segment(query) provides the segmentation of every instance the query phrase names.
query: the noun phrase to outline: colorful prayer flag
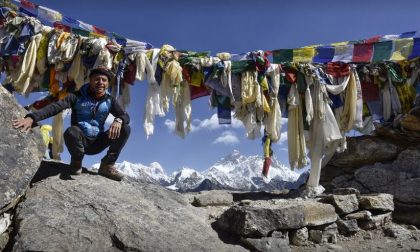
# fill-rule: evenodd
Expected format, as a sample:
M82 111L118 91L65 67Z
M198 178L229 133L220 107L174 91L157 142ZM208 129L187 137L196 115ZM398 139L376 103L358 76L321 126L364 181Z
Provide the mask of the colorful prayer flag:
M406 38L402 39L398 39L394 41L394 51L392 55L390 60L398 61L407 59L410 54L411 54L414 42L412 38Z
M353 62L370 62L372 58L373 52L373 44L371 43L363 43L361 44L355 44L353 50Z
M315 55L315 48L311 47L302 47L304 48L293 49L293 62L311 62L313 58Z
M412 59L418 57L420 57L420 38L413 38L414 42L411 54L410 55L408 58L408 59Z
M292 62L293 60L293 49L281 49L277 50L273 50L273 63L279 64L285 62Z
M381 42L378 42L374 44L374 51L372 59L372 62L379 62L385 60L389 60L391 56L393 45L393 41L385 41Z
M318 63L324 63L331 62L334 56L335 50L333 46L321 46L316 48L316 54L313 59L313 62Z
M339 62L337 61L346 62L351 62L353 57L353 51L354 45L350 44L345 44L341 45L335 46L335 53L332 62Z

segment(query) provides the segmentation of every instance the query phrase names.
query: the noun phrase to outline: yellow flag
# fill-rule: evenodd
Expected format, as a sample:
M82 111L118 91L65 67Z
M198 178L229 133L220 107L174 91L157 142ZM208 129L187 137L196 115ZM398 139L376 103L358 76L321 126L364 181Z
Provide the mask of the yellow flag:
M293 62L311 62L313 58L315 55L315 48L313 47L305 47L301 48L293 49Z
M401 39L397 39L393 41L394 45L394 52L393 52L391 57L390 60L396 60L396 61L400 60L404 60L408 58L408 57L411 53L413 48L413 44L414 44L413 38L403 38Z

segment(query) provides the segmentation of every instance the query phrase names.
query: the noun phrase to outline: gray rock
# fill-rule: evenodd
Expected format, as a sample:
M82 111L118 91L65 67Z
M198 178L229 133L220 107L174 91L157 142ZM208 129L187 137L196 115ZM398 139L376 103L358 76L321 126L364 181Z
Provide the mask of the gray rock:
M420 177L420 166L419 162L420 158L420 151L418 148L410 147L399 154L397 159L393 162L392 166L393 170L400 172L410 173L413 177L418 178Z
M326 247L328 250L328 251L330 250L335 251L339 251L343 250L343 247L339 245L333 244L327 244Z
M361 193L371 193L371 191L364 188L362 184L358 181L355 179L354 175L344 174L346 175L341 175L334 178L332 180L329 186L333 188L348 187L349 187L353 188L357 190Z
M309 238L316 243L329 243L327 242L336 243L337 241L337 233L338 231L336 222L331 224L327 224L319 226L313 227L313 229L309 230Z
M405 203L420 204L420 179L419 175L420 171L420 165L418 161L420 158L420 150L410 148L401 152L398 157L394 162L385 164L377 163L371 166L366 166L359 169L354 173L354 178L367 189L372 192L377 192L388 193L394 195L395 199Z
M201 192L197 195L194 196L194 200L192 204L197 207L212 206L231 205L233 202L233 195L226 191L221 191L215 190L213 191L207 191Z
M15 206L18 202L20 197L24 194L32 178L38 169L46 148L38 129L34 128L30 133L26 134L14 129L12 125L12 119L24 118L26 112L17 102L13 96L0 85L0 120L2 124L0 128L0 201L0 214Z
M407 204L396 201L395 204L395 209L396 209L393 213L393 218L396 222L403 223L407 223L415 225L420 226L420 204Z
M338 227L336 223L330 223L332 224L327 224L319 227L321 228L323 232L323 236L326 238L327 242L333 242L337 240L336 236L338 232Z
M359 202L357 196L354 194L350 194L346 195L331 195L325 199L324 200L329 203L333 205L335 208L337 213L341 215L342 214L347 214L358 210L359 208Z
M268 236L271 231L281 229L296 229L305 226L304 218L304 214L300 205L291 205L287 206L280 206L276 209L270 208L265 208L250 206L233 206L225 212L222 215L217 221L218 227L229 232L248 238L256 238Z
M290 242L291 244L299 246L303 246L307 244L308 242L309 235L308 233L308 229L305 227L303 227L303 228L295 230L290 231Z
M309 230L309 236L310 240L311 240L316 243L320 244L321 243L328 242L324 239L323 238L322 231L320 230Z
M26 200L18 206L17 212L18 228L13 251L115 251L119 250L130 251L246 251L242 247L226 244L220 240L217 233L206 221L206 212L202 209L191 206L186 198L179 193L167 190L160 186L127 181L117 182L98 176L82 174L81 176L73 176L73 180L63 180L58 177L50 177L36 183L34 187L28 190Z
M412 236L411 231L406 229L400 225L392 224L391 225L384 227L383 232L384 230L384 234L390 237L393 237L402 240L407 240L411 238Z
M245 205L250 205L251 204L251 200L241 200L239 204L240 205L244 206Z
M359 137L352 137L348 139L347 144L347 150L341 153L337 153L328 164L329 166L338 167L342 167L344 171L348 172L354 170L350 168L355 168L360 167L364 165L373 164L377 162L383 162L390 161L396 158L398 154L398 146L383 139L375 137L369 136L363 136Z
M333 206L329 204L325 204L318 202L310 201L308 201L303 204L303 209L305 220L305 226L317 226L325 224L332 223L336 221L338 217Z
M288 231L273 231L270 237L279 238L285 239L289 239Z
M0 251L4 251L4 250L6 246L9 241L9 234L7 233L2 233L4 234L0 234Z
M8 228L11 224L11 215L8 213L3 213L5 214L0 214L0 234L4 233Z
M284 239L271 237L263 237L259 239L248 238L244 239L243 238L243 242L249 246L252 250L252 251L263 252L286 252L291 251L289 245L289 241L288 239Z
M320 203L313 200L274 200L272 201L262 201L254 203L248 206L234 206L229 209L218 219L217 224L219 228L246 238L256 238L268 236L269 233L275 230L288 229L298 229L307 226L315 226L335 222L337 218L333 205Z
M373 237L372 233L369 232L367 233L362 237L366 240L372 240L373 238Z
M307 198L315 198L317 196L322 194L325 190L325 188L321 185L319 185L315 187L308 186L302 191L300 197Z
M356 194L354 195L358 196L360 195L360 191L358 189L354 188L350 188L352 187L348 188L336 188L333 190L333 194L336 195L347 195Z
M391 212L389 212L384 214L372 216L371 220L362 220L358 221L358 224L361 229L368 230L377 229L384 226L392 221L392 217Z
M337 223L338 229L340 234L349 235L353 234L359 231L360 230L357 223L357 220L353 219L349 219L351 220L339 220L335 223Z
M418 230L416 226L412 225L407 225L407 229L410 230L417 231Z
M352 219L359 220L371 220L372 216L372 213L370 211L366 210L362 210L354 213L349 214L343 217L343 219L348 220Z
M393 195L389 194L381 193L373 195L363 195L359 196L359 204L361 209L370 210L390 211L394 211L394 208Z

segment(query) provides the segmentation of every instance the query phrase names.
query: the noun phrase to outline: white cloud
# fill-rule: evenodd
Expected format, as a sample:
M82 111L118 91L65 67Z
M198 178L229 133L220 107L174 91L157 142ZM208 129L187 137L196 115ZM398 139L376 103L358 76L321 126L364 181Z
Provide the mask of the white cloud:
M287 142L288 138L287 133L287 131L283 131L285 132L281 132L280 138L279 141L274 144L281 145L286 142Z
M167 127L170 132L173 132L175 129L175 121L169 120L171 119L166 119L164 123L166 127Z
M239 143L239 140L233 131L224 131L221 136L220 136L213 141L213 144L218 144L233 145Z
M202 120L198 119L193 119L192 123L191 124L191 132L197 132L201 130L205 130L206 129L211 131L220 129L233 128L239 128L243 127L243 125L241 121L237 119L232 116L232 120L231 124L224 125L220 125L218 119L217 114L213 114L210 118ZM172 132L175 128L175 121L168 119L166 119L164 124L165 124L168 129L168 130Z

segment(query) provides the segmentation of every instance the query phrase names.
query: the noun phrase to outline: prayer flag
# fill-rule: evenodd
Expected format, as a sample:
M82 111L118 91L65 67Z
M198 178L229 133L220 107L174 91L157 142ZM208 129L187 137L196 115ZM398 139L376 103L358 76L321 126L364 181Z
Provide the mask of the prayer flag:
M420 56L420 38L414 38L414 43L411 54L410 55L408 58L408 59L412 59Z
M412 38L405 38L403 39L398 39L394 41L394 51L392 55L390 60L395 60L395 61L407 59L410 54L411 54L414 42Z
M353 51L354 45L350 44L345 44L343 45L335 46L335 53L332 62L342 61L343 62L351 62L353 57Z
M313 47L305 47L301 48L293 49L293 62L311 62L315 54L315 48Z
M405 32L403 33L398 37L403 38L411 38L415 36L417 32L416 31L412 31L410 32Z
M41 22L53 24L56 22L61 22L62 20L62 14L56 11L43 6L39 6L38 9L38 17L41 21Z
M393 41L384 41L382 42L378 42L374 44L374 51L373 55L372 62L377 62L385 60L389 60L389 59L391 56L393 45Z
M313 57L313 62L318 63L324 63L331 62L334 56L334 54L335 50L333 46L322 46L316 48L316 54L314 58Z
M353 62L370 62L373 52L373 44L371 43L363 43L361 44L356 44L354 45L353 54Z
M293 50L291 49L279 49L277 50L273 50L273 63L278 64L285 62L292 62L293 60Z

